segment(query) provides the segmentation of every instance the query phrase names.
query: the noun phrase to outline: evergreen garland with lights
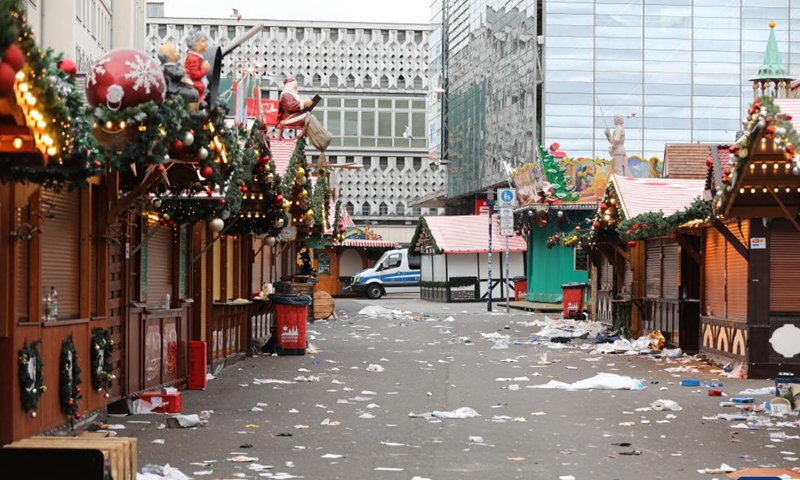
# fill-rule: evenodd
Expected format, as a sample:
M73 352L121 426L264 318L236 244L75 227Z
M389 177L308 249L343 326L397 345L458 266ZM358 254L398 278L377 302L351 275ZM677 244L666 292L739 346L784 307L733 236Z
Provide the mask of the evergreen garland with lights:
M60 390L59 394L61 411L65 414L73 417L78 420L81 416L79 412L78 401L82 397L80 384L82 383L80 376L81 370L78 364L78 359L77 352L74 345L71 333L62 343L60 359Z
M30 413L35 417L39 399L47 388L44 383L42 358L39 349L42 340L37 340L29 344L26 339L23 346L19 351L18 357L19 379L22 408L25 413Z
M108 398L111 387L112 388L115 377L113 373L112 357L114 346L109 330L98 327L92 328L92 339L91 343L92 353L92 387L98 391L106 390L105 397Z
M706 221L713 216L711 205L707 202L699 198L683 210L676 212L671 215L666 216L661 212L648 212L620 222L616 229L621 239L625 241L633 241L675 234L680 226L692 221Z
M773 140L776 147L782 151L794 175L800 176L800 139L791 122L792 116L785 113L781 113L779 107L774 104L772 97L763 96L752 103L748 110L748 115L744 122L744 132L729 149L731 154L728 166L722 167L721 177L723 185L718 186L718 191L713 205L717 211L722 211L737 187L737 180L741 178L744 170L752 155L754 144L759 137L769 140ZM709 169L713 168L713 164L708 163Z
M91 130L91 123L80 94L76 91L74 77L74 63L54 54L50 49L43 51L39 48L27 23L25 2L14 0L0 0L0 11L5 12L0 18L0 50L4 59L0 65L0 89L7 98L16 97L16 103L22 111L39 153L35 154L30 150L17 152L24 144L21 136L14 139L12 148L0 153L0 182L31 182L53 189L86 185L88 177L104 174L104 161L98 154Z
M436 254L441 253L441 250L432 234L424 216L420 216L418 225L414 235L409 244L409 251L420 251L427 247L431 249Z

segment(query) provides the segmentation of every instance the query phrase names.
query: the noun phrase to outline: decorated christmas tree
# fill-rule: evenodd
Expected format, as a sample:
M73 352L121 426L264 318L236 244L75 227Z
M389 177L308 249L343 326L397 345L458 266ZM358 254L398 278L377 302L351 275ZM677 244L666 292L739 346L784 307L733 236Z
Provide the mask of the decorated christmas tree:
M564 153L558 151L559 145L555 143L546 151L543 146L538 145L539 155L543 168L543 189L545 197L548 201L564 201L566 202L575 201L580 197L580 193L575 191L575 187L570 176L566 174L567 167L561 164L561 158L565 157Z
M305 137L300 137L297 142L281 185L281 195L290 202L289 211L289 216L291 223L297 230L298 238L304 238L312 234L312 228L316 225L315 218L316 213L312 207L312 185L309 179L310 169L306 159L305 148Z

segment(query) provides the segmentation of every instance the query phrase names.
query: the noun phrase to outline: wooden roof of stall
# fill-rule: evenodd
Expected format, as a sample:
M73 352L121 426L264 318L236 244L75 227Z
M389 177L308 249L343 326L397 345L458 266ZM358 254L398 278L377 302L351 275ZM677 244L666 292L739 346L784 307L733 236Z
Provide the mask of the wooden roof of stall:
M488 253L489 232L487 215L459 215L455 216L425 216L420 219L410 247L412 251L421 251L423 247L432 247L436 253ZM499 215L495 214L492 224L492 233L493 237L492 252L497 253L505 251L505 238L500 234L499 221ZM524 252L528 249L525 240L519 236L510 236L509 241L509 252Z
M780 217L796 218L800 210L800 177L792 173L794 165L791 154L786 152L786 145L782 139L800 131L800 99L784 98L772 100L778 111L769 111L761 116L775 119L768 123L760 122L737 141L739 154L733 157L734 163L721 162L715 172L717 179L726 168L732 169L730 185L722 185L723 190L717 209L725 218ZM777 128L779 132L770 131L769 126ZM788 131L787 135L781 135L781 129ZM800 151L800 145L794 145L795 150Z

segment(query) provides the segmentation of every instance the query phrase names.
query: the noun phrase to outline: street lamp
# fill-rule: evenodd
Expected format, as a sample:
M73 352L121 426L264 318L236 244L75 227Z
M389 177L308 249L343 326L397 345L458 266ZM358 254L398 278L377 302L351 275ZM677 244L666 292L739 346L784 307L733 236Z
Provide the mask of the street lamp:
M495 197L495 190L489 188L486 193L487 197L486 203L488 208L488 257L487 268L488 272L487 279L487 311L492 313L492 293L493 289L492 280L492 242L493 228L492 221Z

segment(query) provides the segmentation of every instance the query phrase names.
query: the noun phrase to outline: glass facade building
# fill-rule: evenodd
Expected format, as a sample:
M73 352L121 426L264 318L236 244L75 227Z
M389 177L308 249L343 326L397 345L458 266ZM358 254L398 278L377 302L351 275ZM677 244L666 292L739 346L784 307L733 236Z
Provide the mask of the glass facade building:
M532 143L558 143L570 157L608 157L608 142L602 130L612 127L614 114L623 114L626 134L626 149L629 156L662 157L666 143L725 143L734 141L741 126L742 115L754 96L750 79L758 74L769 35L769 21L776 21L775 33L784 62L793 74L800 59L800 0L437 0L432 3L432 20L443 24L449 77L446 145L450 154L449 197L462 197L497 183L495 152L501 147L506 148L502 157L512 165L533 159ZM540 53L542 85L535 96L528 94L536 91L532 66L538 46ZM525 22L528 32L539 34L539 41L527 41L515 22ZM496 130L488 120L493 116L505 119ZM461 117L470 116L473 128L463 129ZM539 109L535 117L528 112Z

